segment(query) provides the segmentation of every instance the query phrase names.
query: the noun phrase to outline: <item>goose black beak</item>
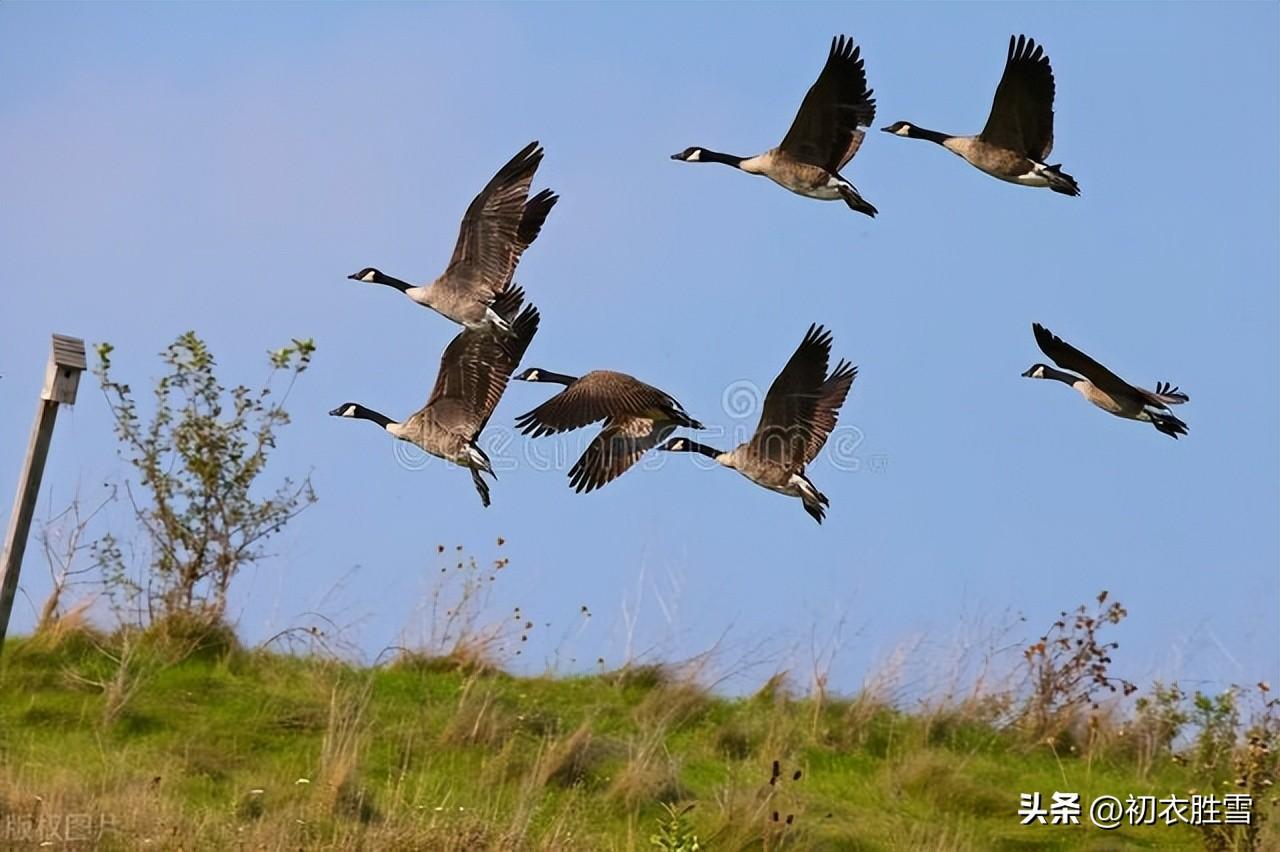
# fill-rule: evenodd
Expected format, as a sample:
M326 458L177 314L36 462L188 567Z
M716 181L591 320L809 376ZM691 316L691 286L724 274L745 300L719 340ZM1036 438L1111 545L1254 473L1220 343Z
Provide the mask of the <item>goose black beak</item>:
M341 416L343 411L343 407L341 406L334 409L329 412L329 416Z
M672 154L670 158L674 160L684 160L683 152L679 152L681 153Z
M1030 368L1021 374L1022 377L1029 377L1027 378L1033 377L1035 367L1032 368Z
M893 132L893 130L892 126L886 126L879 129L883 132Z
M360 281L360 279L357 273L352 273L346 277L350 280Z

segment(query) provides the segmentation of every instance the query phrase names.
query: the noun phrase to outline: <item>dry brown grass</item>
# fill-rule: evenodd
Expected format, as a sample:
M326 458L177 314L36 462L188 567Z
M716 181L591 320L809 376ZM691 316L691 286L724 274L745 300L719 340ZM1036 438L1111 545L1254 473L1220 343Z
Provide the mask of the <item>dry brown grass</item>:
M660 743L642 742L634 746L627 761L614 777L608 788L608 797L633 812L654 803L679 801L688 794L679 779L679 763Z
M892 713L892 707L874 694L860 692L853 698L840 704L838 709L837 720L827 732L826 741L849 748L859 748L866 747L872 737L878 734L875 722Z
M782 670L771 675L752 696L752 700L760 703L771 704L790 699L793 695L791 684L791 676L789 670Z
M641 727L660 727L664 729L673 729L695 722L705 714L711 703L711 699L707 692L692 682L663 684L649 692L637 706L634 712L635 718Z
M105 633L93 625L89 619L89 611L94 602L92 598L84 598L73 605L67 612L59 614L51 612L41 620L38 630L33 634L27 646L32 650L48 652L56 651L69 643L90 643L103 644L107 638Z
M755 752L759 740L749 726L736 719L732 719L718 727L714 735L714 744L716 752L729 760L745 760Z
M636 706L632 714L637 731L625 748L626 760L614 775L607 791L607 796L633 813L643 807L656 803L674 803L688 793L680 782L680 763L667 749L667 738L671 732L702 717L712 702L710 696L691 679L677 680L671 668L651 667L629 667L630 677L640 677L643 685L650 690Z
M584 722L569 735L551 742L544 752L539 763L537 774L539 786L551 784L567 788L586 783L596 775L608 751L592 732L592 724L589 720Z
M626 761L614 775L607 792L608 797L633 813L641 808L654 803L673 803L685 796L686 792L680 781L679 762L666 747L667 737L673 728L702 712L706 708L707 695L695 686L687 683L664 685L646 696L633 713L638 729L628 744Z
M188 649L165 645L156 651L145 646L140 631L122 630L107 640L88 634L96 653L107 664L105 674L100 666L79 668L69 667L62 672L69 683L100 692L104 698L99 722L105 727L110 727L120 719L130 702L155 674L164 668L177 662L189 653Z
M455 645L449 652L438 655L419 650L400 648L392 659L386 664L388 668L408 670L424 673L449 672L457 672L467 675L496 673L502 670L500 659L493 653L494 648L484 643Z
M137 638L140 645L176 662L191 656L221 659L244 650L234 628L224 620L198 612L187 612L179 611L154 620L142 630L137 632ZM121 632L130 633L135 632L130 628L122 628Z
M973 781L963 758L944 751L912 750L886 766L884 784L895 792L930 801L938 810L960 814L994 814L1008 811L1008 795Z
M465 680L457 702L455 711L450 717L440 734L440 742L445 745L481 745L491 748L499 748L517 731L519 723L514 713L499 701L497 692L492 679L483 676L483 672L475 671Z
M602 676L621 688L653 689L662 686L671 684L676 678L674 668L665 664L653 663L629 663L621 668Z
M335 686L331 694L328 720L321 748L318 777L319 805L322 814L334 817L354 818L366 824L377 816L371 794L360 778L360 762L369 732L368 710L372 694L372 680L367 680L353 687Z
M708 848L741 850L746 849L778 850L812 848L814 838L809 830L801 797L797 795L797 785L802 784L803 774L796 779L797 764L784 760L762 760L748 768L748 774L737 773L715 793L716 818L713 829L706 839Z
M903 821L900 832L896 835L900 838L898 848L904 852L985 852L986 846L973 837L973 832L961 826L936 826L918 821Z

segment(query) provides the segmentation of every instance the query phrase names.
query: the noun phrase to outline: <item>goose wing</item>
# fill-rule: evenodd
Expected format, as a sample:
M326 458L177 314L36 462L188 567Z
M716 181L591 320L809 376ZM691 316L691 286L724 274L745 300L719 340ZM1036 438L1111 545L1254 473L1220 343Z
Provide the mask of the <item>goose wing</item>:
M473 439L483 430L538 328L540 316L536 307L528 304L512 323L510 335L494 335L485 329L466 329L454 337L443 353L436 382L428 402L423 411L444 427Z
M1183 404L1189 401L1189 396L1178 388L1167 382L1158 382L1154 391L1138 387L1134 388L1148 403L1168 408L1169 405Z
M810 431L804 454L804 464L811 462L822 448L836 424L839 411L847 397L857 373L857 367L842 359L820 388L812 419L813 426Z
M444 279L452 287L476 289L476 298L488 299L505 289L512 277L520 255L537 236L546 216L559 197L547 189L526 202L534 175L545 153L536 139L518 153L500 169L470 204L463 218L457 243Z
M765 397L760 420L747 448L751 455L797 470L804 466L810 445L815 442L819 449L830 431L830 425L823 431L825 420L820 410L832 342L831 333L819 325L811 325L803 341L775 379Z
M576 429L600 420L645 417L652 419L665 419L683 412L678 402L664 392L627 374L610 371L591 371L534 409L517 418L516 424L524 433L537 437Z
M624 417L609 420L570 470L570 484L577 492L588 493L612 481L634 465L645 453L658 445L675 429L669 422L657 423L652 419L641 417Z
M856 153L864 135L861 129L872 125L875 114L875 101L867 84L863 61L860 51L851 38L841 35L833 39L827 62L814 84L809 89L789 130L779 146L781 150L800 161L821 167L832 173L838 172Z
M508 281L513 276L515 264L519 258L538 236L547 216L559 199L559 195L549 189L544 189L527 201L524 205L517 233L515 247L515 257L512 264L512 268L508 274Z
M1043 353L1047 356L1059 367L1082 375L1100 389L1109 393L1127 395L1141 395L1139 390L1081 351L1055 335L1038 323L1033 323L1033 332L1037 343Z
M1055 84L1050 62L1042 47L1032 39L1019 35L1010 39L1005 70L996 91L989 117L980 137L985 142L1042 161L1049 156L1053 142L1053 107Z

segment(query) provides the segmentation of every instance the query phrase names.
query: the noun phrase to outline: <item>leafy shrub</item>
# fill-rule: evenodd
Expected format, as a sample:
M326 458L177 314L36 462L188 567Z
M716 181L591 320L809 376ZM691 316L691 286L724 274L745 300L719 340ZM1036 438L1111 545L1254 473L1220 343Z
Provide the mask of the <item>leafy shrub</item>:
M144 422L132 389L113 376L110 343L97 345L98 365L94 368L114 419L121 455L139 474L138 490L126 482L126 490L147 546L145 579L140 583L129 574L124 545L111 533L96 541L92 551L117 606L136 605L149 617L194 612L215 622L225 613L229 584L241 568L264 557L263 544L316 499L309 477L298 484L287 478L268 496L257 497L258 483L276 443L276 430L290 422L284 403L295 380L308 366L315 347L311 340L298 340L269 354L271 371L261 389L241 385L227 390L215 376L215 359L206 344L193 332L183 333L161 355L170 371L156 382L151 420ZM273 397L272 379L281 372L288 381L277 399Z

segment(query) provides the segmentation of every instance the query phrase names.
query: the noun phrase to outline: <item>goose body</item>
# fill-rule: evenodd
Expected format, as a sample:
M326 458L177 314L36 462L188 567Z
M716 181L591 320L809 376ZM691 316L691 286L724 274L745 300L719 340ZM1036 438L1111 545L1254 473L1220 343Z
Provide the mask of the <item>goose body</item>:
M762 175L794 193L819 200L842 200L853 210L873 217L877 212L839 172L856 153L864 138L864 131L875 119L875 102L867 83L863 61L851 38L840 36L833 39L826 65L804 99L789 131L778 146L756 156L740 157L693 145L671 158L687 162L713 162L728 165L750 174Z
M812 325L800 345L771 385L766 395L760 420L752 438L730 451L724 451L681 437L671 438L661 449L667 451L700 453L767 489L800 499L806 512L821 524L830 501L806 475L805 468L819 452L836 424L839 412L856 376L857 368L843 359L828 373L832 335L820 325Z
M576 429L603 420L603 427L569 472L570 485L577 492L586 493L601 487L621 475L679 427L702 429L702 424L692 418L672 396L625 373L606 370L591 371L578 378L537 368L530 368L514 378L521 381L559 383L565 388L536 408L518 417L515 424L526 434L535 437Z
M394 437L414 444L430 454L470 470L475 487L486 507L490 504L489 484L479 474L495 475L488 457L478 445L477 440L503 393L511 376L536 332L540 318L536 308L529 304L518 314L504 316L509 334L495 335L485 328L467 328L454 337L443 353L436 382L428 402L422 409L400 422L357 403L347 402L330 411L331 415L372 421Z
M1071 386L1088 402L1117 417L1151 423L1157 430L1175 439L1188 433L1187 424L1172 414L1170 406L1188 402L1190 397L1171 384L1157 383L1155 392L1130 384L1084 353L1052 334L1048 329L1036 323L1032 329L1040 349L1062 370L1040 363L1034 364L1021 375L1028 378L1055 380Z
M957 136L921 128L909 122L898 121L882 130L899 136L930 141L942 146L985 173L1004 181L1025 186L1049 188L1058 193L1075 196L1080 194L1078 184L1071 176L1062 172L1060 166L1046 164L1053 147L1053 107L1055 84L1049 58L1033 39L1011 35L1004 73L997 89L986 125L979 135Z
M759 457L751 451L749 445L741 445L731 451L718 454L712 457L723 466L736 471L758 485L780 494L800 498L805 504L807 510L816 505L818 514L823 514L825 506L829 506L829 500L821 494L804 473L793 470L790 466L773 459Z
M534 140L501 168L470 204L461 223L459 236L450 262L444 273L427 285L414 285L388 275L373 267L367 267L349 276L352 280L395 287L417 304L427 307L468 328L486 328L509 331L505 317L511 304L494 306L513 288L512 279L521 255L537 237L546 218L559 197L549 189L528 198L531 184L544 152Z

